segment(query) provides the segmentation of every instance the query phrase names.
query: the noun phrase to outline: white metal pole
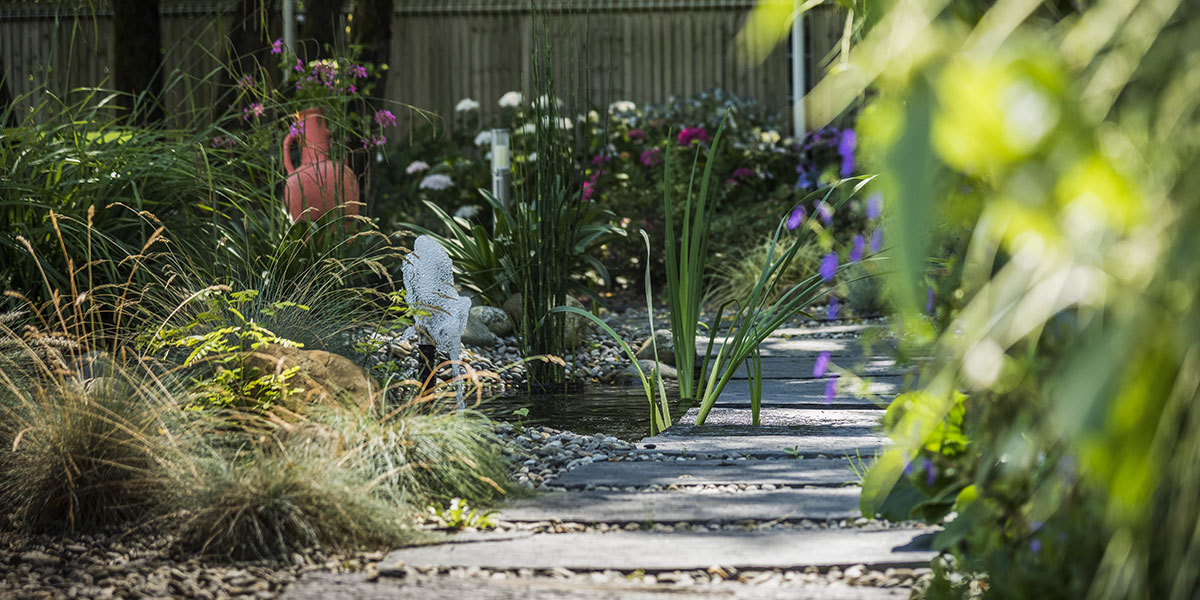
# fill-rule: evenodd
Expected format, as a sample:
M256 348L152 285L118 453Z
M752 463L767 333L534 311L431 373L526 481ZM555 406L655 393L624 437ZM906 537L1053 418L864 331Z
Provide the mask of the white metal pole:
M289 51L295 52L296 34L296 24L294 6L294 0L282 0L283 39L284 45Z
M801 0L794 0L794 8L791 39L792 49L793 110L794 136L797 140L802 140L806 132L805 108L804 99L806 92L805 70L806 66L804 24L803 14L800 10Z

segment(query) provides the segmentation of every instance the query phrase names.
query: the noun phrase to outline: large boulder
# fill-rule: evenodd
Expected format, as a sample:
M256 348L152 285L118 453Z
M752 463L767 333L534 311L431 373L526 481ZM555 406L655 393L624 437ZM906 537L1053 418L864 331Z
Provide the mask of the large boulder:
M496 345L498 341L497 336L482 321L478 319L472 314L468 317L466 327L461 337L462 344L478 347L492 347Z
M512 333L513 329L513 323L506 312L502 309L489 306L475 306L470 309L470 317L485 325L489 331L497 336L506 336Z
M658 360L665 364L675 366L675 352L672 332L669 330L661 329L654 332L653 336L645 341L636 353L636 358L654 361L655 357L655 350L654 345L657 345Z
M248 353L243 363L247 376L260 376L281 373L289 369L298 368L297 373L288 381L291 385L305 389L299 397L302 403L330 404L349 403L364 411L370 408L381 393L381 388L366 370L346 357L320 350L312 350L276 344L271 344Z
M590 321L581 315L567 314L564 326L564 341L566 349L575 349L581 345L590 327ZM503 310L512 320L513 324L519 326L523 313L523 298L521 294L514 294L503 303ZM565 305L583 309L583 305L571 295L567 295Z

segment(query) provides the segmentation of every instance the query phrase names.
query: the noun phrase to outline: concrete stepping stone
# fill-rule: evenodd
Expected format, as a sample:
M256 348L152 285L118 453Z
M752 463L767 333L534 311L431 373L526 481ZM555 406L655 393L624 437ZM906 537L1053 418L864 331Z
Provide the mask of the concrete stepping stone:
M811 600L901 600L910 597L907 588L890 589L819 584L774 586L757 586L724 582L720 586L696 585L681 587L664 585L652 586L629 582L593 582L585 580L524 579L484 580L470 578L409 576L403 579L396 577L401 571L389 568L382 577L373 581L361 573L332 574L317 572L303 575L299 581L289 586L280 597L285 600L358 600L364 598L384 600L425 600L432 598L487 600L793 600L800 598Z
M380 574L397 573L400 563L415 566L471 567L502 569L548 569L559 567L575 570L644 570L650 572L709 568L715 565L740 569L765 568L842 567L861 564L877 569L926 566L935 553L928 549L929 529L782 529L761 531L651 532L647 531L598 533L549 534L504 541L428 546L400 549L392 552L379 563Z
M746 491L740 492L710 491L626 492L591 491L549 493L536 497L514 501L500 512L499 518L508 521L535 522L556 519L567 522L594 523L667 523L688 522L695 523L748 521L797 520L853 519L861 516L858 506L860 487L787 488L771 491Z
M761 379L801 380L824 379L815 377L813 372L817 354L805 355L762 357ZM844 369L863 377L891 376L902 375L909 369L898 366L893 358L880 356L866 357L851 357L831 358L831 366ZM746 379L750 378L748 366L744 364L734 375L732 379ZM834 373L830 369L829 374Z
M696 429L710 431L706 435L684 436L673 435L668 432L640 440L637 444L637 453L658 453L690 456L694 458L714 458L737 457L755 458L801 456L808 458L824 456L829 457L869 457L889 443L886 438L869 430L861 429L856 431L843 428L828 430L820 428L793 428L799 433L787 434L761 434L755 435L721 434L722 427Z
M900 376L883 376L861 381L861 386L850 380L839 384L835 395L831 400L826 397L827 380L801 379L790 380L768 379L762 381L762 407L820 408L884 408L901 390L905 379ZM731 380L714 404L721 407L750 407L750 393L747 380Z
M761 410L760 419L762 426L822 426L831 429L837 427L871 428L878 427L884 412L873 408L852 410L817 408L785 408L769 407ZM752 415L749 408L729 408L718 405L711 409L703 427L730 425L750 425ZM699 412L698 408L692 408L679 418L676 424L669 431L689 431L688 427L693 427Z
M852 470L850 461L844 458L813 459L756 460L733 461L725 460L667 461L628 461L591 463L571 470L546 483L571 489L581 489L589 485L620 487L637 487L678 485L683 486L746 484L769 484L778 486L841 485L858 483L859 479Z

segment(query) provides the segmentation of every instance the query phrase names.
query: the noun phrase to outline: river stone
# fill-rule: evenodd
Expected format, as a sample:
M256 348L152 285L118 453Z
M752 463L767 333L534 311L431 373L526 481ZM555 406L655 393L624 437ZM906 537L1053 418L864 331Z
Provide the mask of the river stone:
M512 322L504 310L499 308L488 306L475 306L470 309L470 317L485 325L489 331L497 336L506 336L512 333L513 329Z
M461 338L463 344L479 347L494 347L498 341L497 336L485 324L475 317L473 308L471 314L468 318L466 327Z
M304 389L303 394L289 399L290 409L306 404L332 404L343 399L363 410L370 408L382 389L366 370L346 357L320 350L308 350L276 344L269 344L247 354L243 363L245 369L252 373L257 370L257 376L276 374L294 368L299 369L289 381L290 385Z
M658 358L663 364L675 366L675 355L673 337L671 330L661 329L654 332L654 335L643 343L636 354L637 359L655 360L655 350L654 345L657 345L657 352Z
M659 369L663 378L672 380L677 379L678 375L677 370L673 367L669 365L661 363L655 363L653 360L643 359L638 361L638 365L641 370L641 374L648 378L653 378L655 369ZM624 369L618 372L613 379L619 383L640 383L639 374L638 369L631 364Z

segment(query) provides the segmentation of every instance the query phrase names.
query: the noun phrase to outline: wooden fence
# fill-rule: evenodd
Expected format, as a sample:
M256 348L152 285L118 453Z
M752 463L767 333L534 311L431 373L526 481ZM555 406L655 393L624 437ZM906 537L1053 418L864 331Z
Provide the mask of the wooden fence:
M754 64L733 42L754 0L578 0L547 4L554 46L559 52L556 67L557 77L578 76L597 103L626 100L642 103L657 103L718 87L738 96L754 98L790 117L790 47L781 44L763 63ZM389 84L384 97L449 116L458 100L468 97L479 101L485 116L498 109L496 102L507 90L529 91L529 59L534 19L525 0L397 0L389 65ZM0 53L10 91L16 96L46 90L61 97L73 89L109 85L113 52L111 11L65 12L42 3L0 2ZM164 0L162 14L165 80L176 83L165 92L168 110L180 113L216 103L218 78L225 54L224 39L232 18L230 3L202 5ZM835 48L842 24L834 9L819 7L807 15L806 68L809 84L824 72L824 60ZM21 100L26 109L42 99L36 96ZM587 12L563 9L587 4ZM173 71L187 77L170 77Z

